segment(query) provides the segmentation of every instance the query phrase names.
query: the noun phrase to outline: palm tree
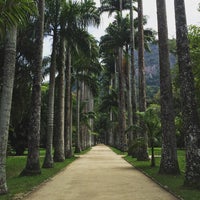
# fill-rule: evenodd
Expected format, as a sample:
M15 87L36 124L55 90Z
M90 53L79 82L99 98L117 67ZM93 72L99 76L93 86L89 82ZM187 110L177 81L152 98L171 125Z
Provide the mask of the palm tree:
M151 166L154 167L155 165L154 147L154 141L155 139L161 131L159 130L161 129L160 124L160 106L155 104L151 104L144 112L137 112L137 113L142 119L146 125L146 129L148 133L150 146L151 146ZM142 129L143 129L143 127L139 127Z
M37 4L39 15L37 19L36 31L35 52L34 50L35 57L33 65L34 66L34 70L33 74L34 74L33 80L32 93L31 102L32 100L31 106L30 127L28 135L28 155L25 169L22 171L21 175L32 175L39 174L41 173L39 157L39 153L40 133L40 125L41 103L41 88L42 70L41 72L42 66L42 61L43 43L44 21L44 5L45 1L44 0L40 0Z
M178 163L177 157L176 142L175 130L174 113L173 101L171 81L170 70L169 54L168 45L168 33L167 26L166 11L165 0L157 0L157 12L158 26L159 46L159 50L160 72L160 90L161 112L161 116L162 138L162 151L161 162L160 166L159 173L176 174L180 173Z
M146 109L146 93L145 86L146 88L145 77L145 72L144 53L144 38L143 19L143 2L142 0L138 0L138 58L139 74L138 73L139 80L139 110L140 112L144 112ZM137 154L137 159L140 160L147 160L149 159L147 151L148 141L148 136L145 130L145 125L141 119L140 122L140 126L143 127L143 131L138 133L139 134L139 138L143 140L144 142L141 147L139 145L138 149Z
M71 67L72 69L71 62L71 51L69 46L68 46L66 58L66 68L65 75L66 79L65 102L65 117L66 115L65 122L65 158L69 158L73 156L72 143L72 126L71 128L72 120L72 102L71 85Z
M26 21L28 13L32 14L34 10L33 1L28 1L30 2L24 1L23 2L15 1L16 2L10 1L6 2L4 1L0 1L0 8L4 8L4 10L1 10L0 29L0 36L4 35L6 33L5 41L4 60L3 71L4 69L3 76L3 85L1 94L0 109L0 139L1 137L0 144L0 194L7 193L8 187L7 189L6 176L6 156L8 136L8 132L10 116L11 108L12 97L14 78L15 71L16 53L17 28L17 26ZM29 6L32 6L33 10L31 10Z
M133 126L132 125L137 123L136 114L136 91L135 78L135 74L134 57L134 50L135 46L134 33L134 24L133 7L133 2L134 1L130 0L130 58L130 70L129 74L130 74L129 80L130 84L129 92L131 96L132 97L129 97L131 102L129 104L130 109L129 113L129 118L132 118L130 119L129 120L129 127ZM133 134L136 135L132 132L130 132L129 135L129 146L130 148L133 138Z
M59 45L59 52L58 71L58 81L57 100L57 112L56 119L57 117L56 124L57 128L56 129L54 132L55 133L54 138L54 161L57 162L62 162L65 160L64 147L64 126L65 106L65 74L66 54L65 50L66 46L66 43L64 33L64 24L61 23L60 38Z
M199 140L200 130L199 117L197 111L197 105L195 99L194 79L192 71L192 67L191 62L189 48L188 34L186 20L185 7L184 0L175 0L174 3L175 11L176 27L177 51L179 68L180 84L182 105L183 123L183 127L185 139L186 151L186 164L185 183L186 185L200 188L200 156L199 152L200 144L200 138Z
M49 168L53 167L53 158L52 154L53 134L54 114L54 108L55 80L56 63L57 49L58 37L59 15L60 5L58 0L54 1L46 1L46 8L50 9L49 10L46 14L46 18L50 21L50 27L52 27L53 28L49 30L54 32L53 33L53 40L51 57L50 74L49 88L48 101L48 106L47 121L48 119L47 125L46 146L46 152L44 161L43 166L43 168Z
M69 63L72 61L70 61L72 52L76 52L77 54L77 50L82 51L88 52L90 44L90 41L88 41L89 35L84 29L86 27L90 24L94 25L98 25L100 21L99 13L95 6L95 5L94 1L90 0L88 0L81 3L69 1L63 9L63 14L62 18L65 19L64 22L66 24L65 29L65 33L67 45L68 52L66 53L69 55L68 59L68 63L67 67L69 68L70 67ZM81 118L78 115L80 114L79 109L79 101L77 101L77 119ZM71 71L70 69L66 69L68 70L68 76L67 78L68 82L68 86L69 84L69 79ZM66 138L70 138L71 132L70 133L66 133ZM68 98L68 101L71 95L72 94L66 94ZM66 151L68 151L67 149L69 146L66 142ZM77 131L77 138L79 138L79 131ZM77 97L79 97L79 91L77 91ZM79 127L79 120L77 122L77 127ZM69 117L72 115L68 114L67 116ZM70 119L66 119L66 121L70 121ZM66 90L71 93L70 90ZM71 130L68 127L67 130ZM69 105L66 107L69 108ZM79 128L76 129L79 130ZM79 88L78 86L77 89ZM66 104L67 106L67 101ZM68 112L67 110L66 113Z
M101 12L109 12L109 16L110 15L114 12L124 10L129 10L130 8L131 3L130 0L122 0L124 1L120 0L100 0L101 6L100 8L99 8Z
M0 145L0 178L1 176L0 183L0 194L3 194L7 192L6 177L6 167L5 169L6 161L7 142L8 140L8 132L10 116L12 97L14 78L15 71L16 51L16 46L17 30L16 26L13 26L7 34L5 46L5 52L4 63L3 70L4 68L3 83L2 94L0 108L0 138L1 136Z
M80 43L85 48L80 49L80 50L77 56L75 61L73 63L73 68L74 68L76 72L75 76L76 80L77 93L76 98L76 102L77 106L76 113L77 118L76 123L76 137L75 152L79 152L80 150L84 149L88 146L86 138L89 138L88 134L86 133L88 129L88 117L87 113L89 112L89 107L90 107L87 94L91 92L94 96L96 92L95 88L97 88L96 84L96 80L94 79L94 75L98 73L99 69L100 69L97 58L98 56L98 50L96 42L94 38L89 35L86 31L82 30L82 34L84 40L83 40L79 37L80 40L78 41L77 45L81 47ZM88 41L89 43L86 42Z

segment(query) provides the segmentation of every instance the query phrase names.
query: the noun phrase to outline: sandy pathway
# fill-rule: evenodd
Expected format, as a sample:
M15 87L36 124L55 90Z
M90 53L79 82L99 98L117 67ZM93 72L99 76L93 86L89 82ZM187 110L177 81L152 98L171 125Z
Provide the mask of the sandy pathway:
M63 171L46 183L44 184L35 191L29 194L25 199L28 200L173 200L177 199L169 193L164 190L141 173L136 170L119 156L114 153L107 147L103 145L99 145L92 148L90 152L82 156L70 165Z

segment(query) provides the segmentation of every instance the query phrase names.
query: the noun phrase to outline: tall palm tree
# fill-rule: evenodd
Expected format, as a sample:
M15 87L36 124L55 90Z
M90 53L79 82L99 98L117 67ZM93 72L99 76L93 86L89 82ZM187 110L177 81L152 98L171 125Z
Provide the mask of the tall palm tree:
M138 59L139 75L138 73L139 81L139 110L140 112L144 112L146 109L146 89L145 72L144 53L144 38L143 19L143 2L142 0L138 0ZM141 147L140 145L137 151L137 159L140 160L147 160L149 159L147 151L148 141L148 136L146 130L145 125L141 119L140 122L140 126L143 127L143 131L139 131L139 138L142 139L143 143Z
M88 35L87 31L83 30L90 24L94 25L98 25L100 21L99 13L95 6L95 5L94 1L90 0L89 0L82 2L82 3L69 1L64 8L63 13L63 17L61 18L65 19L65 25L66 23L65 30L66 41L67 43L68 55L72 54L72 52L77 52L77 50L81 51L85 51L88 52L90 48L88 48L90 44L90 42L88 42ZM79 101L77 101L77 115L79 115L80 114L79 109ZM66 138L70 138L67 134L71 135L71 131L70 133L66 133ZM67 69L69 73L68 78L70 76L71 70ZM68 98L69 96L70 98L70 94L66 94ZM79 133L77 133L77 138L79 138ZM71 56L67 57L71 60ZM68 60L68 63L72 61ZM71 66L68 64L67 67ZM79 119L81 117L76 117ZM67 145L66 145L66 151L67 149ZM79 120L78 119L78 124L79 124ZM79 94L79 90L78 92L77 94ZM67 115L68 117L71 115ZM69 120L71 119L67 119L65 120ZM70 92L70 90L67 91ZM76 129L79 130L79 128ZM68 84L69 86L69 81ZM79 88L78 86L77 89ZM67 110L66 113L68 112Z
M17 26L26 21L28 12L30 15L35 9L34 5L33 5L34 1L28 1L30 2L24 1L20 2L18 1L12 2L14 1L0 1L1 8L4 8L4 10L1 10L0 18L0 35L3 36L6 32L5 43L3 73L3 83L1 95L0 108L0 166L0 194L7 193L8 187L7 189L6 176L6 156L8 136L9 123L10 117L12 97L14 78L15 71L16 53L17 28ZM32 10L29 6L33 6Z
M161 112L161 116L162 138L162 149L161 162L160 166L159 173L176 174L180 173L178 164L176 146L175 126L174 119L174 114L173 101L171 81L170 70L169 54L168 45L168 31L167 26L166 11L165 0L157 0L157 12L158 26L159 46L159 50L160 72L160 90Z
M129 104L130 109L131 108L129 112L130 112L129 117L133 119L129 119L129 127L137 123L136 116L136 91L135 78L135 74L134 57L134 50L135 46L134 33L134 24L133 7L133 0L130 0L130 73L129 77L130 76L129 80L130 84L129 92L131 96L132 97L129 97L131 101ZM129 133L129 146L130 148L133 139L133 132Z
M196 187L200 187L200 156L199 152L200 144L200 130L199 117L197 111L197 105L195 99L194 79L192 71L192 66L190 56L189 47L188 34L186 20L185 5L184 0L174 0L176 27L177 51L179 68L180 84L182 105L183 121L183 128L185 137L186 151L186 163L185 184L187 185Z
M72 126L71 128L72 120L72 102L71 85L71 72L72 68L71 61L72 61L71 56L71 51L69 46L67 47L66 58L66 72L65 70L66 76L65 74L66 79L65 102L65 117L66 115L65 122L65 157L68 158L72 157L73 156L72 141Z
M6 161L7 142L8 140L8 132L10 116L12 97L14 78L15 71L16 51L16 46L17 30L16 26L13 26L7 34L5 46L5 52L4 63L3 70L4 68L3 83L2 94L0 108L0 138L0 190L0 194L3 194L7 192L6 177L6 167L5 169Z
M130 44L130 37L126 37L130 35L130 28L129 30L130 25L130 21L128 16L125 16L127 17L121 19L121 16L118 14L112 24L110 24L108 28L106 30L107 34L102 37L100 43L101 51L105 51L107 55L110 52L108 51L112 52L114 58L115 57L116 59L116 49L120 46L124 47L127 44L131 45ZM152 35L151 37L144 37L145 41L145 43L147 43L149 39L153 38L153 35L152 34L149 35ZM134 41L138 41L138 35L136 31ZM145 30L145 36L147 33L148 35L150 31L148 29L146 32ZM135 27L137 22L135 19ZM124 67L124 72L126 71ZM119 25L120 23L120 27L119 29ZM116 61L115 61L116 63L118 62ZM134 46L136 46L135 44Z
M58 71L58 81L57 100L57 112L56 119L57 117L56 124L57 128L56 129L54 132L55 133L54 138L54 161L57 162L61 162L65 160L64 147L64 126L65 106L65 74L66 54L65 50L66 46L66 42L64 32L64 26L66 25L61 23L60 37L59 46L59 52Z
M55 82L56 62L57 52L58 34L59 18L60 4L59 0L53 1L48 0L50 1L46 1L46 7L48 11L46 14L46 17L49 21L50 27L52 27L53 28L49 30L53 32L53 40L51 57L50 74L49 88L48 101L47 125L46 146L46 152L44 161L43 166L45 168L49 168L53 167L53 158L52 153L53 135L54 115L54 110Z
M89 106L88 103L88 99L84 98L83 97L89 98L85 95L88 95L89 91L94 95L95 91L93 88L97 88L94 79L94 74L98 73L98 68L100 68L98 63L97 60L98 54L98 50L96 42L94 38L89 35L86 31L82 30L82 37L84 34L84 32L88 34L88 36L84 38L88 40L85 41L81 40L78 41L78 46L83 47L79 52L77 56L75 61L73 63L73 68L75 68L76 74L75 73L77 92L76 101L77 105L76 116L77 114L76 127L76 145L75 151L78 152L86 147L88 135L86 132L87 129L85 121L86 123L88 120L88 114L87 116ZM90 42L86 44L86 41ZM81 95L82 97L82 101L81 100Z
M41 93L42 67L42 63L43 43L44 21L44 7L45 1L41 0L37 2L38 11L39 15L37 19L36 31L35 52L34 50L35 57L33 65L34 66L34 70L33 74L34 74L33 80L32 93L31 102L32 100L31 106L30 127L28 135L28 155L25 169L22 171L21 175L32 175L39 174L41 173L39 157L40 132L40 126L41 104Z

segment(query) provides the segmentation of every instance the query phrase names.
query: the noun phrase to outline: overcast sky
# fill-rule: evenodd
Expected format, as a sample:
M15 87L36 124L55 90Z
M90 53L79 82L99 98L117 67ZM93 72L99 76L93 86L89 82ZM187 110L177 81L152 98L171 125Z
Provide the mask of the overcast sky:
M148 19L146 27L149 28L153 28L156 32L157 30L157 26L156 5L156 0L143 0L143 5L144 15L148 16ZM200 13L198 10L197 12L199 0L185 0L186 13L187 17L187 23L188 25L193 24L200 26ZM167 12L168 24L168 28L169 38L175 37L175 30L174 9L174 0L166 0ZM98 29L94 28L89 28L89 32L92 34L99 40L100 37L105 34L104 30L109 24L112 20L112 18L108 18L108 14L104 13L101 17L101 23ZM45 39L44 51L44 55L49 55L51 45L49 39L47 39L46 41ZM100 0L95 0L98 7L100 4ZM138 17L136 15L138 14L134 13L134 17Z
M144 15L148 16L148 19L146 27L149 28L153 28L156 32L157 30L157 24L156 5L156 0L143 0L143 9ZM199 25L200 27L200 12L197 11L198 7L198 0L185 0L186 13L187 17L187 23L188 25L192 24ZM169 36L170 38L175 37L175 22L174 17L175 19L174 12L174 0L166 0L167 13L168 23L168 28ZM104 31L105 29L112 20L112 17L108 19L108 14L104 13L101 17L101 24L99 28L97 29L90 28L89 31L98 39L105 33ZM99 0L95 0L97 4L98 7L99 5ZM134 17L138 17L136 15L138 14L134 13Z

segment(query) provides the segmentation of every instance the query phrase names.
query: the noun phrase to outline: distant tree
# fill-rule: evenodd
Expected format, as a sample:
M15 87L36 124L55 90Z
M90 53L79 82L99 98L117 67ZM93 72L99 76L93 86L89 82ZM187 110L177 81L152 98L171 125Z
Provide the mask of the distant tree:
M151 148L151 166L154 167L155 165L155 161L154 148L155 142L161 132L160 114L160 106L156 104L152 104L143 112L137 112L137 113L141 118L146 126L146 130L148 134L149 143Z

